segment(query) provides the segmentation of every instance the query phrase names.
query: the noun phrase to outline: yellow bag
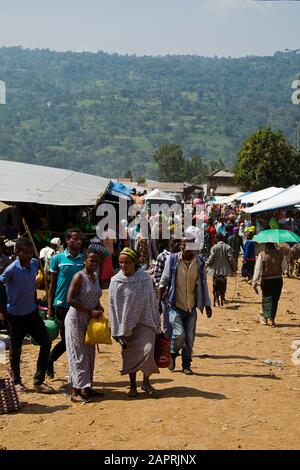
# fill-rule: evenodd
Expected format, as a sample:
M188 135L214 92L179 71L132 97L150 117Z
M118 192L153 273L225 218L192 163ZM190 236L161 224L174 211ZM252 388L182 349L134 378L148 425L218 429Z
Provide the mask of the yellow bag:
M89 322L85 337L84 343L88 345L101 344L112 344L111 336L107 319L102 315L98 318L92 318Z

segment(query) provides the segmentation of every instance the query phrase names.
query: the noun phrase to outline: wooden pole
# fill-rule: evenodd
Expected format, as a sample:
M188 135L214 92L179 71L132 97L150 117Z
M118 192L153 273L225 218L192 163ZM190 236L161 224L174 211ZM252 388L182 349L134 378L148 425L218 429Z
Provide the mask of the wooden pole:
M46 294L46 298L48 302L48 288L47 284L46 275L44 271L44 268L40 259L39 256L34 240L32 236L29 228L25 219L26 218L22 218L22 222L26 232L33 245L34 252L36 257L38 261L39 266L41 270L44 274L44 282Z

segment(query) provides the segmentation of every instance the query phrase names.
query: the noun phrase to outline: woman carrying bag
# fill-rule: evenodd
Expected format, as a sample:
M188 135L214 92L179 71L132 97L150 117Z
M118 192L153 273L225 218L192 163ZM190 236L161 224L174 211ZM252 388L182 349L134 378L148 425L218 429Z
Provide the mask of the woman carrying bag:
M85 336L88 325L91 318L98 318L103 314L104 310L100 303L101 290L97 274L97 269L99 261L99 253L94 249L88 249L85 261L85 268L74 276L69 289L68 296L68 302L71 306L66 316L65 322L66 344L66 348L68 357L69 375L69 382L73 389L71 397L71 401L80 402L88 401L90 397L97 396L103 396L103 393L96 391L92 389L93 377L95 358L95 345L85 344Z
M122 345L122 355L123 363L121 375L129 374L130 382L130 390L128 394L129 397L137 397L137 392L136 375L138 370L143 372L143 381L142 388L148 395L152 397L156 396L156 391L150 384L149 377L154 373L159 373L159 369L155 361L154 352L156 336L160 331L160 316L158 310L156 298L151 278L146 272L139 268L138 263L138 256L137 252L129 248L124 248L120 254L119 258L120 272L112 278L109 290L109 313L110 317L111 335Z

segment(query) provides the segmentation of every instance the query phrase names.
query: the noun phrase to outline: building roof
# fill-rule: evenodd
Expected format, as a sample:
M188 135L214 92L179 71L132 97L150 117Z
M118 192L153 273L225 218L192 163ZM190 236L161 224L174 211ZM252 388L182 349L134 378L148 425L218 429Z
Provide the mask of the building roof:
M232 178L234 177L234 173L230 172L226 170L218 170L213 172L208 175L210 177L220 177L224 178L225 177Z
M185 182L161 182L153 180L149 180L147 179L145 184L146 184L147 189L148 189L152 190L157 188L167 192L178 193L176 192L181 193L187 188L193 187L197 187L202 188L202 187L203 186Z
M218 185L214 191L215 194L220 195L230 195L238 192L239 190L240 192L240 188L236 186L232 186Z
M29 164L23 163L0 160L0 201L11 202L26 202L60 206L93 206L105 192L110 182L107 178L91 175L74 171Z

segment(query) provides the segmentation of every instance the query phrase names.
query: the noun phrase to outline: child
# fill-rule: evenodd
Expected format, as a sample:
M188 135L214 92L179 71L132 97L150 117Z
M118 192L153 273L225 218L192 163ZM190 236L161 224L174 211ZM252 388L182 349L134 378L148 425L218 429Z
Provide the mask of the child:
M40 350L37 363L37 367L34 379L34 390L43 393L54 393L53 389L44 383L51 345L44 323L37 310L36 295L36 277L38 270L38 261L33 259L33 247L31 241L26 238L19 238L16 242L15 248L17 257L15 261L7 267L0 277L0 285L5 284L7 295L7 318L11 343L10 354L10 363L16 385L17 391L28 391L22 383L20 372L20 360L23 340L27 334L30 334L35 341L40 345Z

